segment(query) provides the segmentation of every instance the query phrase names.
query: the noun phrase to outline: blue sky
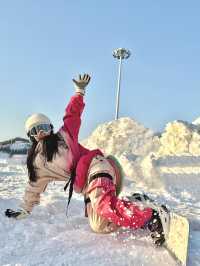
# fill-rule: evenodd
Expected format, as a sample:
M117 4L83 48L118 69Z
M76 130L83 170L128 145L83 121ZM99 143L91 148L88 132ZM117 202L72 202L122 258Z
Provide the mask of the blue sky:
M49 116L57 129L60 127L65 106L73 92L73 85L71 80L78 73L88 72L92 75L92 79L85 98L86 104L81 131L80 138L86 137L95 129L98 124L114 119L117 81L118 63L112 56L113 48L124 47L131 49L132 55L123 65L121 90L120 117L129 116L155 131L161 131L167 122L177 119L192 121L200 116L200 33L200 1L170 1L143 0L139 1L129 0L120 1L106 0L97 1L25 0L11 1L1 1L0 6L0 119L1 126L0 141L11 137L25 136L24 125L27 116L35 112L42 112Z

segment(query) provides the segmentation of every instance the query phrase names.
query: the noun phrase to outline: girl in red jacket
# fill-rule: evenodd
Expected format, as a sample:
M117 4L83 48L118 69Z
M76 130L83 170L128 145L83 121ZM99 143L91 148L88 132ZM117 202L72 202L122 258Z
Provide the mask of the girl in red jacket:
M32 145L28 153L27 161L27 165L29 177L29 181L26 187L23 202L20 210L14 211L16 210L7 209L5 213L6 216L18 219L24 218L29 215L35 205L40 203L40 195L46 188L49 182L56 181L64 181L68 182L73 176L77 163L81 156L87 154L89 151L79 144L78 140L78 136L81 123L81 117L84 107L83 97L85 93L85 89L90 80L90 76L87 73L82 76L80 74L78 80L73 79L76 94L72 97L66 108L63 120L63 125L57 133L53 133L53 126L49 118L42 114L32 114L27 120L25 126L26 132L32 143Z
M32 142L32 146L29 152L27 160L27 166L30 180L26 188L22 209L16 211L9 209L5 211L6 216L18 219L25 218L32 210L34 206L40 202L40 195L46 188L49 182L56 180L67 181L73 176L76 168L76 174L74 188L75 192L82 192L86 199L88 216L91 227L95 232L104 233L112 232L123 226L134 229L147 227L153 232L157 234L154 236L158 244L163 243L162 228L159 216L152 208L140 208L138 203L119 199L116 192L119 190L120 176L118 171L112 159L104 157L101 151L98 150L90 151L81 146L78 142L78 137L81 121L81 115L84 107L83 96L85 93L85 88L90 80L90 75L85 75L77 80L73 80L76 85L76 95L72 97L66 109L65 115L63 119L64 123L60 130L55 134L53 132L53 127L48 117L41 114L35 114L28 118L26 125L26 131ZM158 234L162 235L159 238Z

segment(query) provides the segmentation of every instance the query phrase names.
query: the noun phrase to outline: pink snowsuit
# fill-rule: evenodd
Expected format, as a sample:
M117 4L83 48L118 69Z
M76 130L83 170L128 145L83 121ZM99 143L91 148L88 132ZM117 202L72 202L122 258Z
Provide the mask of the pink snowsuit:
M63 117L64 125L60 128L59 133L62 139L61 144L58 143L58 152L53 158L51 162L47 162L47 161L43 154L42 145L42 141L39 141L36 147L35 151L36 155L33 164L34 165L37 177L37 181L33 182L29 181L26 187L23 201L22 208L30 212L35 205L39 204L40 200L40 194L44 192L49 182L56 181L63 181L67 182L69 180L72 169L75 167L78 161L81 156L87 154L89 151L78 143L78 136L81 123L81 115L83 111L84 107L83 96L78 94L72 96L70 101L66 108L64 118Z
M136 229L142 227L149 221L152 216L152 208L140 209L136 203L122 199L119 199L116 195L116 185L114 180L116 180L116 173L113 168L109 161L105 158L100 150L94 150L81 157L78 163L76 171L76 176L74 186L74 190L78 193L83 193L85 197L91 201L87 205L87 212L89 220L90 225L93 231L100 233L108 233L116 230L120 227L124 227ZM101 177L97 177L100 173Z

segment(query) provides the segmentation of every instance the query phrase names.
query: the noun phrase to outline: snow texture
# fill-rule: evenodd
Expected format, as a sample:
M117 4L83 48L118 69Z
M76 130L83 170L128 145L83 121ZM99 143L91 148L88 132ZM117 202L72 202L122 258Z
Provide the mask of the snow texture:
M60 266L71 265L106 265L165 266L174 266L178 264L165 248L154 248L148 233L142 230L132 231L126 229L107 235L101 235L92 232L88 224L88 220L84 217L83 200L80 195L74 194L66 218L66 203L67 195L63 192L64 183L52 183L42 196L40 205L34 208L33 213L26 219L17 221L4 217L5 208L17 209L23 196L27 178L27 172L25 162L25 156L16 155L11 158L5 154L0 154L0 266L39 266L56 265ZM130 118L122 118L118 121L113 121L99 126L90 137L83 142L90 148L100 147L107 154L112 154L118 157L126 171L127 176L124 182L124 189L121 196L129 195L134 192L144 192L158 202L166 204L170 209L189 218L191 227L188 266L195 266L200 265L200 188L199 184L200 164L200 156L195 156L188 152L181 154L162 154L158 152L160 145L169 145L165 142L160 143L159 139L152 132Z
M158 136L155 136L152 130L146 128L138 122L127 117L125 117L98 126L94 131L89 138L83 141L82 144L87 147L92 149L99 148L107 155L111 154L116 156L119 160L123 166L126 176L133 178L137 180L141 174L141 170L138 161L150 152L158 150L160 144Z
M161 144L159 151L160 156L169 155L181 155L190 154L196 156L200 156L200 129L198 125L187 123L189 122L182 121L178 120L180 121L175 121L167 124L165 131L162 135L160 140Z

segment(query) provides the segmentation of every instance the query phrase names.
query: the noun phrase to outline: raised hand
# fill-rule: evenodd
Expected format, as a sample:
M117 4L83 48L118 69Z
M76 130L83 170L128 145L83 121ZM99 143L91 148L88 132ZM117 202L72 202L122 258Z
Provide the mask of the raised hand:
M76 93L78 93L82 95L85 95L85 89L86 87L90 81L91 77L90 78L89 74L85 74L81 76L79 73L79 78L77 79L72 79L75 85L75 89Z

